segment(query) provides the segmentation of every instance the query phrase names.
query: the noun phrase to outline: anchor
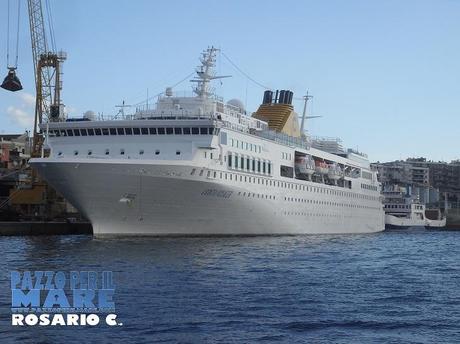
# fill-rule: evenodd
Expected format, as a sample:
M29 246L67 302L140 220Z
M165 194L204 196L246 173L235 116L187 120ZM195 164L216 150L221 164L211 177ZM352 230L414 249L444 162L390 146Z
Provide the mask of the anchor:
M10 67L7 69L9 69L8 73L0 87L6 90L14 92L17 91L22 90L23 88L19 79L16 75L16 68L14 67Z

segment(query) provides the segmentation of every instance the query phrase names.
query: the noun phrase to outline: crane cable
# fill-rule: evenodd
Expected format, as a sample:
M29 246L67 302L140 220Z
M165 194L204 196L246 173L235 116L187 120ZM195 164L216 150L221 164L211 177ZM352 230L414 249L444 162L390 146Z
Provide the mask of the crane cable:
M253 83L266 90L271 90L271 88L260 83L251 77L240 68L223 52L220 52L237 71L238 71L249 80L253 82Z
M54 31L53 20L51 9L51 7L49 3L49 0L46 0L45 3L46 10L47 16L48 25L50 36L51 44L51 48L53 52L56 52L56 47Z
M10 69L17 69L18 63L18 53L19 43L20 21L20 0L18 0L17 22L17 26L16 45L16 50L15 63L12 67L10 64L10 11L10 0L8 0L7 9L7 68Z

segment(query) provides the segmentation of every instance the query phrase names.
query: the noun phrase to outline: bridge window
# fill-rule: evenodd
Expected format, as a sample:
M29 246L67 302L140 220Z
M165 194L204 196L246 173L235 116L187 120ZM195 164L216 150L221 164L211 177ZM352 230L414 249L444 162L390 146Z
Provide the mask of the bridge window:
M164 135L165 133L165 128L157 128L158 135Z
M172 135L174 131L173 128L166 128L166 134L168 135Z
M208 131L206 127L201 127L200 130L200 134L203 135L207 135L208 133Z
M157 133L156 128L149 128L149 134L154 135L158 134Z
M140 135L140 128L133 128L133 134L136 135Z
M89 128L90 129L87 129L89 137L90 136L94 136L94 129L93 128Z
M186 135L190 135L191 131L190 128L186 127L184 127L183 130L183 134Z
M81 136L87 136L87 130L85 129L80 129Z
M110 135L117 135L116 128L111 128L109 129Z
M192 130L192 134L194 135L198 135L199 133L199 128L195 127L193 127Z
M102 135L107 136L109 135L109 131L108 128L102 128Z
M80 132L79 129L74 129L74 136L80 136Z
M181 135L182 133L182 128L178 127L175 127L174 130L174 134L177 135Z
M149 132L148 128L141 128L141 134L144 135L148 135L149 133Z

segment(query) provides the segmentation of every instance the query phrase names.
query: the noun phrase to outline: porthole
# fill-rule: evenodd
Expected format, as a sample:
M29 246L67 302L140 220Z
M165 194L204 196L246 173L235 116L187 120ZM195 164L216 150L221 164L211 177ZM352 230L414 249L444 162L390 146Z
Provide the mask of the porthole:
M176 153L176 155L180 155L181 153L181 151L177 150Z
M159 155L160 154L160 150L156 150L155 153L155 155Z
M143 155L144 154L144 150L140 150L139 153L139 155Z
M87 154L88 154L88 156L92 155L92 151L90 149Z
M105 155L109 155L109 151L110 153L109 149L106 149L105 151Z
M74 155L77 156L78 155L78 151L74 151Z

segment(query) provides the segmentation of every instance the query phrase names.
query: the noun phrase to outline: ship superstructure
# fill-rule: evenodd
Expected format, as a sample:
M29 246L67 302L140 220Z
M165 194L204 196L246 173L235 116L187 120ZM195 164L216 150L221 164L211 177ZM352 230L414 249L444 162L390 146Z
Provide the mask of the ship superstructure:
M89 118L49 123L41 128L47 133L46 142L50 149L49 156L30 160L31 165L92 222L95 235L112 234L192 235L279 234L377 232L384 229L384 217L377 178L365 155L351 150L334 152L319 149L318 141L313 141L300 130L298 116L292 105L293 93L287 90L265 91L262 106L253 114L248 114L242 103L235 99L225 102L214 94L210 84L211 80L218 78L213 71L217 49L209 48L203 53L194 83L195 96L180 96L169 87L159 98L155 107L137 108L134 115L108 120Z

